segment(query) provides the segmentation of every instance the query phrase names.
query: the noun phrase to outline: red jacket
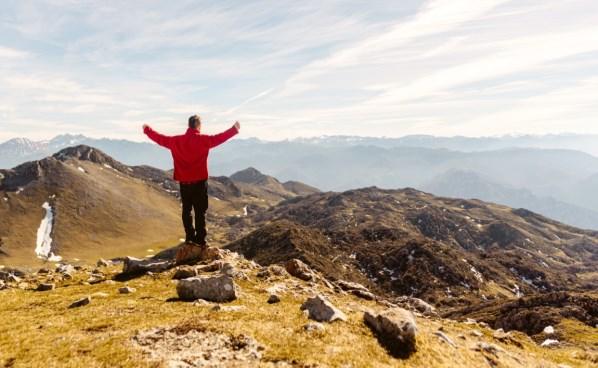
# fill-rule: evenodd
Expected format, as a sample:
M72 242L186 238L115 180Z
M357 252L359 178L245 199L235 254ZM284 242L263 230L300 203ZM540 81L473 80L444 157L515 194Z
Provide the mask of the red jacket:
M174 180L181 182L193 182L208 179L208 173L207 161L209 150L223 143L238 133L238 131L234 126L229 129L219 134L213 135L206 135L200 134L199 130L190 128L183 135L173 136L166 136L159 133L148 127L144 128L144 133L152 140L158 144L170 150L174 161Z

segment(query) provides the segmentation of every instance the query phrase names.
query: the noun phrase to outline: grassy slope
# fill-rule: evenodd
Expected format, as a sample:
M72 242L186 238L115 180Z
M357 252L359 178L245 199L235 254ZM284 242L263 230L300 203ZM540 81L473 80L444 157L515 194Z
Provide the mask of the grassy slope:
M209 306L196 306L191 303L166 301L176 295L170 272L159 276L146 276L132 280L127 284L138 289L136 294L126 295L117 294L121 283L89 285L80 284L87 275L80 273L73 280L65 282L52 292L38 292L23 290L0 290L0 366L29 367L80 367L120 366L124 367L161 366L146 360L131 344L130 340L136 331L157 326L199 325L230 334L244 334L252 336L266 348L263 365L279 360L321 364L325 366L339 366L350 363L355 367L480 367L488 365L484 356L470 348L478 339L469 335L472 326L456 322L419 318L418 352L406 361L394 359L388 355L362 321L361 307L377 308L374 302L365 302L350 296L333 295L332 301L349 315L349 321L327 325L325 331L317 334L304 332L302 327L307 321L298 308L308 295L301 291L282 294L282 303L268 306L266 288L274 284L251 277L249 281L238 282L242 290L241 298L230 304L246 306L246 310L234 312L212 311ZM522 348L492 341L491 330L479 328L484 334L483 340L497 344L514 356L500 355L499 366L557 366L546 361L564 363L574 367L590 366L587 356L580 348L567 347L552 349L540 348L527 337L516 333L516 339L523 344ZM574 324L575 338L591 339L595 348L596 333L590 328ZM457 350L442 342L432 333L440 327L458 344ZM92 295L91 305L76 309L66 309L71 302L86 295ZM283 279L276 281L291 286L305 284L294 279ZM92 296L97 292L108 293L106 297ZM466 334L466 341L458 338L458 334Z

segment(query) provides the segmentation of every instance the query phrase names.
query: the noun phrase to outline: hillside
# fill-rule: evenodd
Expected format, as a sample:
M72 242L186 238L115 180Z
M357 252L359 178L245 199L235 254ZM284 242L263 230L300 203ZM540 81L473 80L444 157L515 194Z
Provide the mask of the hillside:
M412 295L446 308L454 308L490 300L499 300L537 293L564 290L595 290L598 286L595 270L598 265L598 233L570 227L523 209L515 209L476 200L465 200L437 197L411 189L399 190L383 190L376 188L367 188L339 193L320 193L288 200L235 224L240 229L255 229L254 233L229 245L229 249L237 251L266 264L269 260L280 261L282 239L287 239L289 234L314 233L318 235L291 237L292 249L283 251L303 260L329 277L335 280L338 267L354 270L355 280L367 278L366 284L386 295ZM328 250L314 257L310 255L314 248ZM263 245L256 254L253 245L261 239ZM305 242L309 237L309 242L318 242L317 247Z
M555 331L540 336L538 341L516 331L495 330L483 322L450 320L406 306L402 307L383 298L369 301L345 291L338 284L332 284L317 272L304 268L312 277L311 282L298 278L292 268L277 265L263 267L241 258L238 254L219 250L189 266L180 266L172 270L122 279L121 266L106 261L97 266L61 267L23 275L0 288L0 318L4 321L0 326L0 367L38 367L55 366L78 367L365 367L544 367L549 368L590 367L598 362L594 329L568 318L553 326L542 326ZM233 285L229 290L215 283L202 292L202 298L182 298L181 287L200 280L221 280ZM231 294L231 301L219 300L214 291ZM387 318L385 325L377 325L368 317ZM319 306L307 303L314 297L327 303ZM174 284L172 278L188 277L199 273L201 278L185 278Z

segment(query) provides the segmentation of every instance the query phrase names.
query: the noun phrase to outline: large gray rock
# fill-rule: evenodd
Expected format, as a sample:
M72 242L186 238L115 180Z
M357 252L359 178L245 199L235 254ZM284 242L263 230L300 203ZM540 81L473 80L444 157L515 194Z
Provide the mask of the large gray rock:
M401 308L391 308L380 313L376 313L371 311L366 311L364 315L364 321L374 332L380 341L393 355L402 357L407 356L412 352L416 350L416 343L417 327L415 319L411 312Z
M237 298L236 291L236 287L232 278L227 275L219 275L221 276L209 277L196 277L180 280L177 286L177 292L180 299L187 300L194 300L201 299L213 302L227 302L235 300Z
M123 274L137 274L149 272L163 272L175 266L174 261L170 260L139 259L132 257L126 257L123 264Z
M346 321L347 318L345 314L333 305L326 297L318 295L314 297L310 298L301 306L301 310L308 311L308 318L321 322L332 322L338 320Z

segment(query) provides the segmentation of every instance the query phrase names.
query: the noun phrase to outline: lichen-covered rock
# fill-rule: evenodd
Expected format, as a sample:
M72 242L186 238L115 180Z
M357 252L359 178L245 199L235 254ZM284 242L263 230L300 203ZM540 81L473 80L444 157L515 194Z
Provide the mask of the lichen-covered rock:
M416 350L416 343L417 327L415 319L411 312L401 308L392 308L379 313L368 311L364 312L364 321L375 333L380 341L384 344L393 355L407 355Z
M213 302L227 302L237 299L236 286L232 278L226 275L219 275L221 276L209 277L203 277L201 276L180 280L177 286L177 292L180 299L193 301L194 300L201 299Z
M326 297L319 295L310 298L305 302L301 305L300 309L308 312L308 318L321 322L332 322L338 320L346 321L347 318L345 314L333 305Z

